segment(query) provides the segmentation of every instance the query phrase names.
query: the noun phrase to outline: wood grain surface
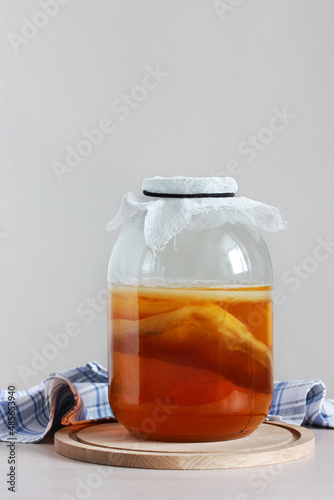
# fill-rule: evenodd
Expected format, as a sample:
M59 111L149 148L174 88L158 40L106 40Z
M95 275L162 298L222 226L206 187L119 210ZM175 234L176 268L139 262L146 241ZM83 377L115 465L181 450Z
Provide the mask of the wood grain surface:
M133 435L120 424L116 422L85 426L79 425L70 426L62 429L55 434L55 450L66 457L77 460L99 464L134 468L186 470L239 468L259 466L280 463L296 460L311 454L314 449L314 434L308 429L298 426L275 422L265 422L251 435L235 440L201 443L177 443L153 441L139 438Z

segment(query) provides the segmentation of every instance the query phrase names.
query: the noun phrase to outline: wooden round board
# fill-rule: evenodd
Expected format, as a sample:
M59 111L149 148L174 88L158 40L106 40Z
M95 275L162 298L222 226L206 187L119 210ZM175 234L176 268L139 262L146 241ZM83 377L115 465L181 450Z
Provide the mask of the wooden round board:
M309 455L314 449L314 434L306 428L279 422L265 422L251 435L235 440L200 443L177 443L153 441L139 438L133 435L120 424L116 422L88 425L75 425L63 428L55 434L55 450L59 453L72 459L99 464L126 467L153 469L189 470L202 469L220 469L250 467L281 463L298 459Z

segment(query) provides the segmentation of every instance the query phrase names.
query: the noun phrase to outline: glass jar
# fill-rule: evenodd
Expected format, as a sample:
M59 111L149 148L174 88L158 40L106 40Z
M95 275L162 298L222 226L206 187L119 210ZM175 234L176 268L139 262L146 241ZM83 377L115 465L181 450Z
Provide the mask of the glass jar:
M109 320L109 401L116 419L130 431L138 436L156 440L192 442L234 439L250 434L263 422L269 412L273 393L272 326L272 266L267 248L257 228L243 213L226 205L216 212L193 215L187 226L160 251L154 251L148 245L144 234L145 212L140 210L125 223L111 253L108 274L109 296L108 316Z

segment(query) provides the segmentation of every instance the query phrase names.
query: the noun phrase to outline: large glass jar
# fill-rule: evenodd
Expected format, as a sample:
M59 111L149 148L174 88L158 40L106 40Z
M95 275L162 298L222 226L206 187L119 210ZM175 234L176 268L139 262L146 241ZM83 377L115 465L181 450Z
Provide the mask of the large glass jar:
M115 418L130 431L138 436L158 440L189 442L235 439L250 434L263 422L269 412L273 392L272 330L272 266L267 248L256 226L241 212L226 206L215 212L193 215L188 225L160 251L154 251L148 246L144 233L145 211L138 211L125 224L112 250L108 273L109 295L109 399Z

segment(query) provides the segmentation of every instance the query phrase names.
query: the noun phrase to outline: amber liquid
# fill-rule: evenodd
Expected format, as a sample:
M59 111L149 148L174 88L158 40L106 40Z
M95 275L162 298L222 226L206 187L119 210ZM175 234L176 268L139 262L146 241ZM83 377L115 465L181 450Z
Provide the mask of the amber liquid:
M118 421L135 434L151 439L173 441L211 441L237 438L251 433L262 423L269 411L273 392L272 343L272 310L271 287L261 287L209 289L187 289L122 286L111 286L109 294L109 399L111 407Z

